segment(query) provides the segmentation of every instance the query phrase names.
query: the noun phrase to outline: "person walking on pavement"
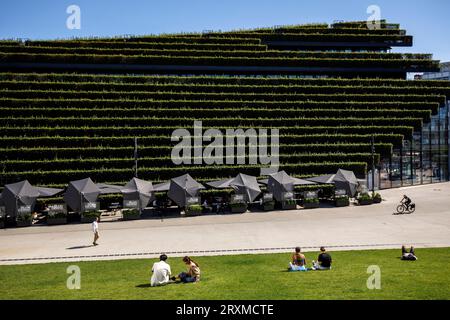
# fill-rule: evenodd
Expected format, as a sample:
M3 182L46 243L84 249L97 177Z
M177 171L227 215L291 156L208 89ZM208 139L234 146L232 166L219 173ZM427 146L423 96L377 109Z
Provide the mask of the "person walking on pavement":
M98 223L100 220L100 218L98 217L96 217L92 224L92 228L94 235L94 239L93 244L94 246L98 245L97 241L99 238L99 230Z

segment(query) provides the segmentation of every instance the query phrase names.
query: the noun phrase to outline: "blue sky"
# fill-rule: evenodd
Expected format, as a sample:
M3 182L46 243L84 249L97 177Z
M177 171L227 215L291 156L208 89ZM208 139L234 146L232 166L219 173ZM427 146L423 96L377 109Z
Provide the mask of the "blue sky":
M0 38L16 38L47 39L92 36L110 36L128 34L136 35L181 32L200 32L204 30L225 30L260 27L287 24L296 24L317 22L330 23L336 20L366 20L369 15L366 11L368 6L374 4L381 8L381 17L390 21L400 23L414 38L414 48L394 49L397 52L412 52L433 53L435 58L444 61L450 61L450 0L340 0L278 0L147 0L108 1L104 0L39 0L33 1L15 0L1 3L0 8ZM66 29L67 7L73 3L81 8L81 30Z

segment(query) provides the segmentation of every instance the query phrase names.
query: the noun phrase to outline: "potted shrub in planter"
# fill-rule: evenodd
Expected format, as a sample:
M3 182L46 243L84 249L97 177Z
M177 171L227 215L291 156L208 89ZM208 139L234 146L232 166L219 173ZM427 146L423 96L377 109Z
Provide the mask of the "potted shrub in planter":
M245 213L247 210L247 204L244 202L235 202L230 204L231 213Z
M269 201L265 201L263 204L263 210L265 211L269 211L274 210L275 206L275 201L273 200Z
M122 210L122 219L125 220L133 220L140 219L140 210L136 208L128 208Z
M81 222L84 223L92 223L98 216L100 219L101 212L97 210L92 210L94 211L87 211L82 213L81 216Z
M374 193L372 196L373 203L381 203L382 199L381 195L378 193Z
M306 209L314 208L318 208L320 206L320 202L318 198L305 198L303 202L303 207Z
M289 210L296 209L297 207L296 200L292 199L282 200L281 206L283 210Z
M68 222L67 219L67 209L65 205L63 204L53 204L46 207L48 208L47 215L47 224L50 225L65 224Z
M32 214L30 213L23 213L25 214L21 214L17 215L16 219L16 223L17 227L22 227L31 226L32 224Z
M197 204L192 204L188 206L187 205L185 212L185 216L194 216L201 215L203 211L203 207L201 205Z
M369 205L373 203L372 197L367 193L366 193L359 195L359 197L357 199L359 205Z
M349 197L346 195L342 195L340 196L336 196L334 200L335 200L335 205L336 207L340 207L349 206L350 204Z
M47 216L47 224L49 225L66 224L67 222L67 217L66 213L62 212L58 212L54 213L49 212Z

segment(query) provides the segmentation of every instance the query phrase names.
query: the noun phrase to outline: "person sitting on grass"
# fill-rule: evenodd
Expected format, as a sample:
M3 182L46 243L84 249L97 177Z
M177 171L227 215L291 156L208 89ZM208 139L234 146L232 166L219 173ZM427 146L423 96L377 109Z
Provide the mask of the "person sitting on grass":
M181 272L177 277L172 277L171 279L176 282L180 281L184 283L196 282L200 281L200 269L198 264L189 257L185 256L182 261L187 265L189 271L185 272Z
M410 249L409 253L404 245L402 247L402 255L401 260L407 260L414 261L418 259L416 255L415 254L413 245L412 247L411 245Z
M297 247L295 248L295 252L292 256L292 260L289 264L288 270L291 271L307 271L306 266L306 260L305 256L301 253L301 249L300 247Z
M312 266L311 270L329 270L331 269L332 259L330 254L326 252L326 249L322 246L320 249L321 252L318 257L318 261L317 262L313 260L312 262L313 266Z
M167 257L167 255L163 254L159 257L160 261L153 264L152 271L152 273L153 273L151 278L150 283L152 287L157 286L165 285L165 284L169 283L171 273L171 269L169 264L166 263Z

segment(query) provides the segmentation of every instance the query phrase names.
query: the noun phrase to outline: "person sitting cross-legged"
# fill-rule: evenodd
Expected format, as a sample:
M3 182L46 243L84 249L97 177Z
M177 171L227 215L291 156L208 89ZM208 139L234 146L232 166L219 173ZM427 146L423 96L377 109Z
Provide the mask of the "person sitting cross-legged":
M171 279L176 282L180 281L184 283L196 282L200 281L200 269L198 264L189 257L185 256L182 261L187 265L188 269L187 272L182 272L176 277L172 277Z
M320 249L321 252L318 257L318 261L317 262L313 260L312 262L313 264L311 270L330 270L331 268L332 260L331 256L327 251L326 253L326 249L322 246Z
M166 263L167 257L167 255L163 254L159 257L160 261L153 264L152 271L152 274L153 272L150 282L151 286L158 286L168 284L170 279L171 271L170 265Z
M300 247L296 247L295 249L295 253L292 256L292 260L289 264L288 270L291 271L307 271L306 264L306 260L305 256L301 253L301 249Z

